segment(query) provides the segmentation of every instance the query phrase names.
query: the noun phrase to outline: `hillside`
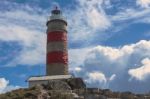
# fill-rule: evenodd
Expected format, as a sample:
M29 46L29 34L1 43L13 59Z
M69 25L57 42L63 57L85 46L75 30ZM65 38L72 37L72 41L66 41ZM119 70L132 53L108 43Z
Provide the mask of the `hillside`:
M19 89L9 92L0 95L0 99L150 99L150 94L136 94L129 92L112 92L112 91L108 89L104 89L92 88L86 88L85 84L81 81L83 80L79 78L77 79L71 79L63 81L64 80L54 80L50 81L48 85L40 85L30 88L24 88Z

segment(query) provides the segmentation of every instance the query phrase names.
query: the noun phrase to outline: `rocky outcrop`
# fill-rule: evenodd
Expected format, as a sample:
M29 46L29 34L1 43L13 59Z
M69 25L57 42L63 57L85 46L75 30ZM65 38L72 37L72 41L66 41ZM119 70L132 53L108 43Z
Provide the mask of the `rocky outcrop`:
M8 93L2 94L0 95L0 99L150 99L150 94L136 94L129 92L114 92L108 89L102 89L104 90L97 88L86 88L85 84L84 83L81 78L76 78L76 79L58 80L52 80L46 85L39 85L31 88L27 88L15 90L11 92L6 92Z
M67 82L69 86L70 86L72 90L76 89L80 89L84 88L82 89L86 88L86 86L82 79L80 78L70 78L72 79L68 79Z
M48 81L48 84L47 85L43 85L46 89L51 90L68 90L81 89L85 89L86 87L86 86L82 79L80 78L69 78L71 79L63 80L52 80Z
M58 80L50 80L48 84L46 85L42 85L46 88L44 89L53 90L71 90L71 88L66 81Z

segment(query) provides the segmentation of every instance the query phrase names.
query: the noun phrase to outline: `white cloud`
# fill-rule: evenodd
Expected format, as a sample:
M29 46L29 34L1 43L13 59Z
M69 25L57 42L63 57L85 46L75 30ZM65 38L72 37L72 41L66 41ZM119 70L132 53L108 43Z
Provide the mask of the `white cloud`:
M150 59L148 58L146 58L141 61L142 65L142 66L139 67L134 69L130 69L128 72L132 77L138 80L145 80L145 78L147 78L150 74Z
M28 29L30 28L25 28L18 26L9 26L5 27L1 26L0 31L0 39L7 42L10 41L16 41L23 46L23 49L17 54L21 54L19 55L15 58L8 64L6 65L10 65L14 66L18 64L27 64L32 65L39 64L43 64L45 59L44 55L46 52L45 47L46 49L46 36L43 32L43 34L36 30Z
M72 67L76 66L74 67L79 66L85 64L83 63L85 58L86 58L87 55L90 49L91 48L84 48L82 49L69 49L69 62L70 66L74 66Z
M0 19L1 23L0 24L0 38L2 41L11 42L16 41L20 43L23 48L17 57L13 58L15 59L7 65L12 65L14 66L18 64L23 64L32 65L41 64L45 63L45 58L44 54L46 53L45 46L46 48L46 34L44 34L46 30L46 25L45 27L46 19L46 15L49 14L48 11L42 11L47 13L43 14L39 14L32 8L28 6L23 7L19 10L11 8L14 9L9 11L0 12ZM138 12L132 9L127 9L125 12L119 13L115 16L111 16L112 18L106 14L104 9L103 9L102 5L106 3L106 1L100 0L88 0L90 1L84 0L79 0L78 2L79 4L77 9L73 10L72 11L68 10L69 14L64 14L68 16L69 29L69 33L68 33L70 42L82 41L86 42L86 41L90 42L91 39L94 39L95 33L98 33L97 30L103 31L111 27L112 23L111 21L117 21L124 20L130 18L141 17L150 13L148 9L141 12ZM101 48L102 51L113 51L112 53L107 53L105 52L105 56L108 56L111 60L115 59L120 56L122 52L120 53L118 49L112 49L108 47L108 49L105 49ZM79 62L83 62L84 56L85 58L86 52L81 58L74 54L74 56L69 56L72 57L77 57L79 58L77 58ZM109 0L107 0L107 2L106 6L110 3ZM99 37L100 40L106 38L102 36L102 37L103 38ZM37 8L36 10L40 11L41 10ZM101 33L106 33L104 32L98 32ZM71 62L76 63L76 62L71 61ZM77 51L76 49L76 53L78 53ZM75 64L73 65L77 65L79 64ZM73 58L69 59L72 60ZM135 12L137 13L132 13Z
M87 12L87 21L90 27L91 26L92 28L96 28L96 29L100 28L103 29L107 29L110 25L111 27L111 24L109 20L105 14L106 13L102 12L101 13L95 8L93 9L91 9L91 10Z
M88 48L75 49L71 49L69 50L70 64L72 63L76 65L76 66L83 65L86 59L90 61L88 62L97 62L93 60L96 60L94 59L101 58L105 60L101 61L103 60L98 60L96 61L102 62L107 61L108 63L108 61L112 63L113 62L118 62L122 60L123 63L127 62L126 59L127 61L130 57L134 57L132 56L131 55L133 54L143 56L150 56L150 52L149 54L150 48L150 41L142 40L134 44L126 45L125 45L121 47L117 48L106 46L99 46L101 45L97 46ZM144 53L143 54L143 49L146 52Z
M1 17L10 18L8 19L12 19L15 20L13 19L28 21L26 22L31 21L40 22L38 23L45 21L45 18L43 16L39 19L40 15L39 16L36 12L35 14L35 10L34 12L33 9L30 7L31 8L27 7L26 8L24 12L23 9L18 9L17 11L17 9L9 11L4 12L0 12L4 14L1 14ZM31 11L33 15L32 16L31 18ZM28 9L32 10L29 12ZM37 9L36 9L37 11L39 10ZM39 20L37 20L38 18Z
M104 7L108 9L112 8L112 5L110 0L103 0L103 2L104 4L102 5L107 5Z
M106 46L107 47L100 46L96 46L98 47L93 48L91 52L92 53L96 53L94 52L101 54L98 52L101 52L103 54L101 55L108 58L108 60L112 60L112 61L116 60L122 56L123 56L124 53L119 50L120 49L108 47Z
M122 22L128 21L129 25L131 23L150 23L150 9L136 9L132 7L128 8L123 8L125 9L120 10L113 15L108 15L105 10L107 10L104 8L111 7L111 2L108 0L78 0L79 5L76 6L78 7L74 10L73 11L67 10L67 13L69 13L68 17L69 29L69 37L71 42L80 41L84 41L89 40L87 41L93 40L95 35L99 34L104 35L104 32L106 36L105 38L109 37L111 34L102 31L112 29L113 32L114 31L119 28L123 30L126 24L122 24ZM104 40L104 37L100 35L99 40ZM113 23L120 23L117 27L113 25L115 24ZM74 27L69 27L72 26ZM127 25L128 27L128 24Z
M133 22L135 19L135 22L144 22L149 23L143 20L147 20L150 19L149 17L150 13L150 9L147 9L139 10L131 8L126 8L128 9L125 9L116 13L117 14L113 16L112 15L111 20L115 22L118 21L118 22L127 20L131 20L131 18Z
M74 63L72 64L70 64L70 70L74 71L73 73L77 76L82 77L85 79L89 86L93 86L96 85L100 87L105 88L109 87L110 88L114 87L115 86L111 84L115 82L115 84L119 82L120 82L118 86L117 85L117 89L119 85L120 90L125 90L131 89L127 87L125 88L120 86L126 86L127 83L134 83L134 80L131 81L133 82L128 82L128 80L130 77L128 74L128 70L132 68L135 68L135 64L140 64L141 59L145 59L146 57L150 57L150 41L142 40L134 44L125 45L121 47L117 48L108 46L97 46L88 48L80 49L73 50L72 48L70 51L70 59L71 57L70 63ZM150 69L149 69L146 67L143 68L147 69L143 71L143 74L146 75ZM77 67L83 70L80 71L75 71L75 66L79 66ZM142 73L141 76L143 76ZM94 83L96 84L91 84ZM125 89L120 89L123 88ZM80 51L81 49L81 53ZM75 54L74 52L75 50ZM81 57L81 61L80 59Z
M2 89L6 87L9 82L10 81L8 81L4 78L0 78L0 89Z
M4 78L0 78L0 93L3 93L13 90L20 88L21 87L17 86L8 85L9 83L9 81Z
M38 14L35 9L26 5L18 9L13 9L9 11L0 12L0 22L1 20L0 27L0 39L3 41L8 42L12 42L16 41L23 47L21 51L19 53L18 51L18 56L14 57L14 58L11 62L6 65L8 66L15 66L20 64L33 65L41 64L45 63L46 45L46 25L45 27L46 19L46 15L49 14L47 10L41 12L46 12L48 13L42 14L44 13ZM107 16L101 6L103 0L95 0L91 1L87 1L89 2L83 1L78 1L79 3L80 9L78 9L71 11L72 13L70 13L70 10L69 11L70 14L68 14L68 20L69 26L73 26L74 27L69 27L69 34L71 42L73 42L77 40L82 41L92 38L91 36L94 36L94 34L97 29L104 30L108 28L111 24L111 23L107 17ZM37 8L36 10L39 11L42 9ZM98 8L95 6L97 4ZM82 62L82 57L80 58ZM85 5L87 6L85 8L84 4ZM69 18L69 17L73 17L71 18Z
M113 22L117 22L121 23L124 22L128 22L127 26L128 25L134 23L150 23L150 9L148 8L150 3L150 0L135 0L137 1L136 4L141 6L148 9L142 9L139 7L135 8L133 7L126 7L122 9L115 13L115 15L113 15L109 16L110 20ZM122 25L122 29L124 28L122 24L121 27Z
M87 82L91 84L96 82L100 83L104 83L104 85L107 81L107 80L104 74L100 72L92 72L88 74L88 79L86 79L86 83Z
M144 8L149 8L150 6L150 0L136 0L137 5L139 5Z
M3 26L3 24L0 24L0 39L4 41L17 41L21 43L23 43L24 46L29 47L31 46L31 44L35 43L36 39L38 44L40 41L37 40L42 40L43 34L38 31L39 30L34 30L30 29L27 27L25 27L13 24L8 24L7 26Z
M82 69L83 68L77 67L76 66L74 70L77 72L80 72Z
M114 74L108 79L111 81L112 81L116 78L116 74Z
M69 28L69 35L71 39L69 40L74 41L78 41L76 40L81 41L87 40L89 41L95 34L97 30L102 31L107 29L111 26L111 22L107 16L107 15L102 7L103 1L104 0L78 0L79 5L77 5L77 9L73 10L74 11L67 10L67 14L68 12L69 14L70 15L66 14L68 18Z
M22 50L16 54L19 54L16 56L14 56L13 60L9 60L11 61L7 64L5 65L10 66L15 66L21 64L31 65L44 64L45 62L46 44L46 34L44 29L47 27L45 25L46 21L46 17L43 15L42 14L40 15L36 13L34 13L32 8L26 7L25 6L25 10L23 9L18 10L14 9L9 11L1 12L0 13L0 21L1 19L0 28L0 39L1 41L10 42L14 42L14 41L18 43L22 46ZM33 12L32 14L30 13ZM11 54L10 52L9 54Z
M105 74L99 71L94 71L96 72L91 72L87 73L85 80L86 83L91 86L103 88L107 88L108 87L110 82L114 80L116 78L116 74L112 74L110 77L106 77Z

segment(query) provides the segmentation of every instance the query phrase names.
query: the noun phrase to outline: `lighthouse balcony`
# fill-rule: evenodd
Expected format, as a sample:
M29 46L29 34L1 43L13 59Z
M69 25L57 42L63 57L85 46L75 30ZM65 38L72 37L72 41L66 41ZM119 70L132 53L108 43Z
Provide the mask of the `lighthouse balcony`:
M66 18L64 16L60 15L54 15L50 16L49 20L48 18L49 21L58 19L59 20L67 21L66 20Z

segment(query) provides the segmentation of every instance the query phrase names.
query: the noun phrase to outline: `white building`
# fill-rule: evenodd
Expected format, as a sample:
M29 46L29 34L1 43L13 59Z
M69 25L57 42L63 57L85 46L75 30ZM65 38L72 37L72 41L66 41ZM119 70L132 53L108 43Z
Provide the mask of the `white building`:
M73 78L73 76L71 75L55 75L53 76L41 76L29 77L29 79L27 80L29 83L29 87L31 87L39 85L45 84L45 85L49 83L50 80L63 80Z

